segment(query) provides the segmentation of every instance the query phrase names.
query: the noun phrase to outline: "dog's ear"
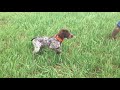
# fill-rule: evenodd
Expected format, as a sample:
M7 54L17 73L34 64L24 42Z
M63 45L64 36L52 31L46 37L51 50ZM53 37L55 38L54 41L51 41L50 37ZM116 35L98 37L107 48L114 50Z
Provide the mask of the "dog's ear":
M73 36L68 30L64 29L63 32L64 38L72 38Z
M61 29L59 33L58 32L59 37L64 38L68 38L70 34L68 30L66 29Z
M64 32L68 32L68 30L66 29L62 29L59 31Z
M61 29L60 32L62 34L68 34L69 32L69 31L65 29Z

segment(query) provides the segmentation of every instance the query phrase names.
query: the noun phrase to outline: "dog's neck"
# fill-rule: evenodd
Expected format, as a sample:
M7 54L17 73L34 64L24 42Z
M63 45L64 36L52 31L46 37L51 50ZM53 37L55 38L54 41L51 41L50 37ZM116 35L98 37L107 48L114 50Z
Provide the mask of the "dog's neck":
M55 35L54 38L56 38L61 44L63 42L64 38L59 36L60 35Z

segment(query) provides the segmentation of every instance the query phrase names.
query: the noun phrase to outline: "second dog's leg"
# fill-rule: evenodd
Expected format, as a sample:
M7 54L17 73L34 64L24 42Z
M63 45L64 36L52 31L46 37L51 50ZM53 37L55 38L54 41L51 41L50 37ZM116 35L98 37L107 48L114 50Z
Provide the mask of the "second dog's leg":
M112 38L116 39L116 35L120 32L120 28L116 27L113 31L112 34Z

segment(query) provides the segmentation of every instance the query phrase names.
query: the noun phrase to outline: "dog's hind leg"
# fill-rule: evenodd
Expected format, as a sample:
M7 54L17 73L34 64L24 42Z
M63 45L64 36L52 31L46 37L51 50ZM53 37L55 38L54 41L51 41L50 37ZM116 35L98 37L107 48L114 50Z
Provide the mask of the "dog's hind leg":
M34 54L39 52L41 47L41 43L39 41L35 40L32 41L34 47L33 54Z
M33 54L38 53L40 49L40 47L34 47Z

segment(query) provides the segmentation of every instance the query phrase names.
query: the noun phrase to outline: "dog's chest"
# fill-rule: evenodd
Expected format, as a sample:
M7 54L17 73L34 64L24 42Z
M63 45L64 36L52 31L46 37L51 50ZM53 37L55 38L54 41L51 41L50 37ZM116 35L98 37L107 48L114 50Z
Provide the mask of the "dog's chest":
M60 42L58 41L54 38L50 38L49 41L49 47L52 48L59 48L60 46Z

